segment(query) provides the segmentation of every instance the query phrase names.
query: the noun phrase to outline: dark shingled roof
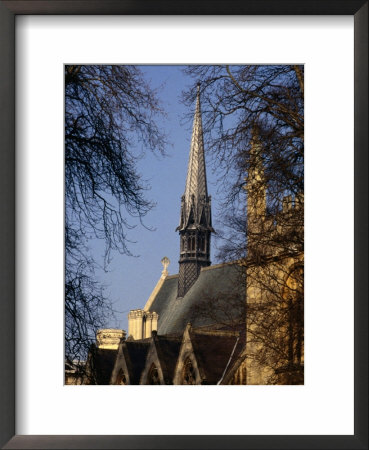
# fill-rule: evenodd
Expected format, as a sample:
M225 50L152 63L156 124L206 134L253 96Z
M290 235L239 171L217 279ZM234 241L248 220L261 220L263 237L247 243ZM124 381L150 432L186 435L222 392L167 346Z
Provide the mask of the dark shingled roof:
M245 290L244 285L240 280L240 267L236 264L221 264L206 268L201 270L199 277L191 288L183 298L177 298L178 279L178 275L168 276L165 280L161 288L150 307L150 311L155 312L159 314L158 327L158 335L182 333L189 321L194 326L212 325L215 319L203 317L191 317L191 308L205 298L216 298L230 296L238 297L242 302L245 297Z
M139 384L141 373L145 366L146 358L150 343L149 339L143 341L124 341L122 349L129 373L130 381L131 384Z
M195 356L200 370L205 377L204 384L217 384L221 379L226 369L229 369L240 354L244 347L244 340L240 334L236 332L232 333L220 332L216 331L203 333L191 330L190 334Z
M93 378L95 383L99 385L105 385L109 384L112 371L114 367L115 361L117 354L118 350L104 349L100 349L92 346L90 353L90 359L89 363Z
M158 357L165 381L171 383L173 379L175 367L177 362L182 339L180 337L170 336L160 336L156 335L154 338Z

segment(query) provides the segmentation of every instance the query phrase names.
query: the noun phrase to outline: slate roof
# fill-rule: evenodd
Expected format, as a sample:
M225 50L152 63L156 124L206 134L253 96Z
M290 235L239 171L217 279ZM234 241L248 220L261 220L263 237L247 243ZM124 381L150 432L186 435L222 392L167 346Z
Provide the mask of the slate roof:
M216 331L203 333L195 330L191 330L190 335L195 356L200 370L205 377L204 384L217 384L231 367L242 351L244 347L244 335L236 332L230 333Z
M178 275L167 276L160 290L153 301L149 311L159 313L158 328L158 335L173 334L182 334L189 321L195 327L210 325L214 324L214 319L210 317L193 317L191 309L204 299L233 297L239 299L241 304L245 298L245 290L244 285L240 280L240 267L236 264L221 264L208 267L201 270L199 277L191 288L183 298L177 298L178 280Z
M154 337L156 349L158 357L163 374L165 380L172 381L177 360L179 353L182 340L181 338L173 336L159 336L157 335Z
M129 371L130 383L133 384L139 384L140 377L145 365L147 353L150 345L150 339L143 341L125 341L123 344L122 349L125 359L128 371Z
M95 384L102 385L108 385L110 381L111 374L114 367L115 361L117 354L118 350L105 349L101 349L91 346L89 358L89 367L91 371L91 375L93 380Z

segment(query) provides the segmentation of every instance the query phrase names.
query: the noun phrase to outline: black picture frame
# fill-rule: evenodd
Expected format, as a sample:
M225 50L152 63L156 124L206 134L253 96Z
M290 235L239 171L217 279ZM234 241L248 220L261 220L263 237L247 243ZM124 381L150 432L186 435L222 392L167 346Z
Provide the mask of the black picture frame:
M368 443L368 0L247 0L187 0L181 3L170 0L25 0L0 1L0 237L0 396L0 445L7 449L56 448L92 449L96 448L127 449L222 449L368 449ZM355 171L354 256L355 272L354 276L355 334L354 399L355 403L354 424L354 436L303 436L299 435L283 436L131 436L15 436L15 296L16 290L15 267L15 138L15 16L21 14L143 14L152 15L159 14L254 15L354 15L355 102L354 159Z

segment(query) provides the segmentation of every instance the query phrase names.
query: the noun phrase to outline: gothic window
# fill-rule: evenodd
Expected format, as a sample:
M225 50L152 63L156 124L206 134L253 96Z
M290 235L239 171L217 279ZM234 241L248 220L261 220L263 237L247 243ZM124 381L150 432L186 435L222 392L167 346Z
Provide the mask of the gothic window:
M182 377L182 384L187 385L195 385L196 383L196 376L194 368L192 362L190 358L187 358L184 363Z
M198 247L199 251L203 252L204 250L204 237L203 235L199 235L198 238Z
M236 385L246 385L246 367L244 364L240 366L234 375L232 379L231 384Z
M303 279L303 267L298 267L291 272L288 277L285 284L283 295L284 306L286 322L285 329L285 333L287 344L288 361L289 365L299 365L303 363L303 350L304 328Z
M235 385L239 385L241 384L240 381L240 372L238 369L237 371L234 378L234 383Z
M195 251L195 237L194 235L190 235L188 239L188 243L189 251L191 252Z
M194 223L194 216L192 208L191 209L189 217L188 224L190 225Z
M242 384L245 385L247 384L247 380L246 375L247 377L246 369L246 365L243 365L242 368Z
M148 383L146 384L153 385L158 385L162 384L160 382L159 375L157 367L153 364L152 363L148 376Z
M242 384L241 379L241 370L239 369L237 369L236 373L233 375L232 384L234 384L238 386L238 385Z
M120 370L117 377L116 381L116 385L128 385L126 377L122 369L120 369Z
M200 224L205 225L206 225L205 212L203 209L201 216L200 223Z

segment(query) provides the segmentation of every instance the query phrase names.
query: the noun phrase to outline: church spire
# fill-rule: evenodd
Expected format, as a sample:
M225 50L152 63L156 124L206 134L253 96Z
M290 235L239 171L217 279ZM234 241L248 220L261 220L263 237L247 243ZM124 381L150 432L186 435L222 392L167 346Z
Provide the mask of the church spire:
M197 86L197 97L190 151L187 175L184 195L182 196L181 207L180 223L177 229L180 235L180 251L178 289L178 297L184 297L187 292L198 278L201 268L210 265L210 234L213 230L211 222L211 200L207 190L206 171L204 149L200 99L200 83Z
M207 188L206 175L204 151L203 133L200 100L200 83L197 84L197 95L196 108L194 118L192 135L186 183L184 196L187 203L190 202L192 195L196 198L203 196L207 196Z

